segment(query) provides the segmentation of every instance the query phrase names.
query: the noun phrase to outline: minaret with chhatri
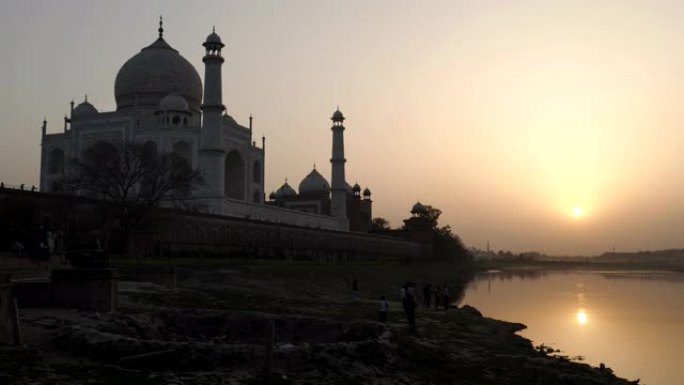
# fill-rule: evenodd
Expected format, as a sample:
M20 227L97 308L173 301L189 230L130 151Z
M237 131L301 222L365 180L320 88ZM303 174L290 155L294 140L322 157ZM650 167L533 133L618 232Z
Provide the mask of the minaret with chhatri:
M331 118L333 122L331 129L333 133L332 144L332 152L331 165L332 169L331 176L331 215L334 217L347 218L346 198L347 190L345 176L345 166L346 160L344 154L344 146L343 133L345 128L343 125L344 117L338 107Z
M207 198L220 198L224 196L225 186L224 171L225 165L224 161L225 155L225 150L223 146L223 138L221 120L225 107L222 103L222 92L221 69L224 60L220 53L224 45L214 29L203 44L206 50L203 60L205 67L204 99L201 107L203 115L203 123L201 129L201 138L199 151L200 167L205 183L202 195Z

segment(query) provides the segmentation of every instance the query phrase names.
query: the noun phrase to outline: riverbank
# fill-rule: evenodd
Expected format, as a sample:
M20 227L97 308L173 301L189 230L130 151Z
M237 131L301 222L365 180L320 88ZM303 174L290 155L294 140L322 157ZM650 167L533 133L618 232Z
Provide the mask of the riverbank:
M629 384L605 370L551 356L534 348L530 342L516 334L524 325L488 319L469 306L448 310L420 309L417 313L418 336L409 335L399 299L399 285L408 280L448 285L455 292L470 280L470 273L459 273L454 265L211 265L178 267L178 288L174 290L126 282L120 284L120 311L110 314L87 313L67 310L23 310L20 315L26 347L0 349L0 379L10 384L246 384L263 383L266 352L265 337L271 324L276 328L269 382L288 384L550 384ZM391 301L388 325L376 324L377 298L383 294ZM120 264L124 274L132 273L135 265L126 261ZM358 282L360 298L355 300L351 290L354 277Z

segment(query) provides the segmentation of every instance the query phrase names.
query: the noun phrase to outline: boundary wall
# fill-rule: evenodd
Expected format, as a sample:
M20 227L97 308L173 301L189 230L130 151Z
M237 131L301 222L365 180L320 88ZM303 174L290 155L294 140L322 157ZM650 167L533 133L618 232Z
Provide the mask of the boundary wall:
M365 233L331 230L249 220L212 215L174 212L165 223L165 230L152 233L135 235L139 241L148 238L144 243L155 245L152 254L163 255L183 255L199 252L209 256L224 257L242 257L279 258L331 262L356 261L408 260L429 258L432 254L432 245L412 242L406 239ZM149 250L140 254L151 254Z
M324 262L409 260L426 259L432 256L433 248L431 244L412 242L405 238L373 234L325 229L312 226L301 226L255 219L250 217L231 217L160 208L153 219L143 230L132 234L130 240L130 252L135 255L146 256L196 256L236 258L266 258ZM69 249L69 241L87 234L93 234L100 239L108 236L105 229L112 223L98 201L76 196L6 188L0 188L0 230L1 236L0 248L9 248L16 239L31 237L31 232L41 225L63 233L65 245ZM280 209L280 215L287 215L291 210ZM295 217L299 212L291 212Z

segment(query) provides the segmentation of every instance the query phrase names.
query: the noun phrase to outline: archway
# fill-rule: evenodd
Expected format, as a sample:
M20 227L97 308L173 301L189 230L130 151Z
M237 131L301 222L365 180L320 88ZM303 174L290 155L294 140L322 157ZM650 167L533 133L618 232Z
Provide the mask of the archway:
M141 155L141 159L144 164L150 164L156 160L158 154L157 150L158 150L156 142L150 141L146 141L142 146Z
M191 145L185 141L181 140L173 144L172 151L173 153L178 155L184 158L192 165L192 152Z
M253 182L256 183L260 184L261 182L261 178L262 172L261 168L261 164L258 160L254 162L253 167Z
M84 153L84 157L90 160L93 164L100 165L104 165L118 158L118 151L116 147L112 144L106 141L100 140L94 144L87 148Z
M64 174L64 165L65 157L64 152L61 148L56 148L51 151L49 158L49 163L48 170L49 174Z
M245 166L243 158L237 150L233 150L226 156L225 165L225 195L231 199L245 200Z

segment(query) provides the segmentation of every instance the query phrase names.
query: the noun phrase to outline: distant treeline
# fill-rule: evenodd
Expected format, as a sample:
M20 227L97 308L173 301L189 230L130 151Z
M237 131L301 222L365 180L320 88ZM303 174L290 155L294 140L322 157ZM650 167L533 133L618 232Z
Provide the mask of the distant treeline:
M607 252L595 258L597 261L614 262L653 262L657 261L662 262L677 262L684 263L684 249L669 249L665 250L649 251L627 252Z

